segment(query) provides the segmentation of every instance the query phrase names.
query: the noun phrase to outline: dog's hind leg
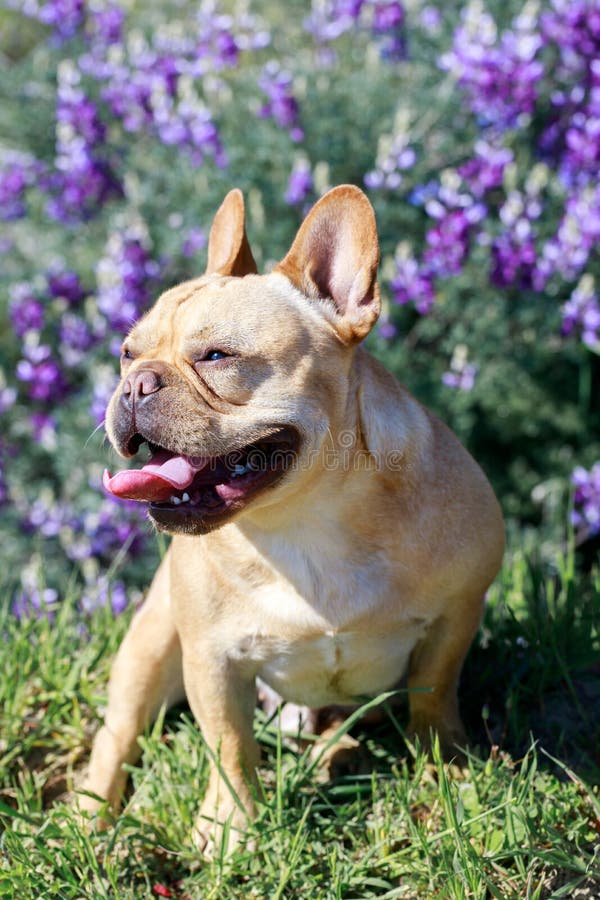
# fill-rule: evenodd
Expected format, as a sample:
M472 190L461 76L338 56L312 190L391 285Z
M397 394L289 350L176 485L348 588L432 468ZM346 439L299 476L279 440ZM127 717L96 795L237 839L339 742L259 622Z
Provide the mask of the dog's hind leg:
M169 707L184 698L180 642L172 618L169 593L169 554L167 554L156 574L145 602L135 616L113 663L108 692L108 703L104 723L94 741L87 778L79 790L95 794L107 802L114 813L118 810L127 777L122 765L136 762L140 754L138 738L145 728L156 716L163 705ZM78 798L80 809L92 813L100 809L102 803L81 793Z
M476 590L470 595L447 602L445 614L431 626L426 636L415 649L411 657L408 677L410 720L406 730L409 735L418 737L423 748L431 750L430 736L432 731L438 734L442 755L448 760L462 761L467 739L459 712L457 690L461 668L479 625L483 608L482 591Z

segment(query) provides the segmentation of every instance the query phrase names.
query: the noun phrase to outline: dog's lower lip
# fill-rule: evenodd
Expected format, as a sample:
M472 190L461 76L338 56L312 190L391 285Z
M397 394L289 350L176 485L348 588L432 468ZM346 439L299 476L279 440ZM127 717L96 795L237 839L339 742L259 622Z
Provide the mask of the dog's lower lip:
M200 483L196 487L192 485L184 492L174 492L168 502L149 502L150 508L158 510L173 509L182 513L187 511L191 512L200 507L205 511L209 512L214 508L222 508L243 500L259 486L269 483L283 475L285 470L283 466L269 468L249 470L242 474L232 473L231 480L205 481L209 476L203 472L199 477Z
M184 490L174 490L168 500L148 502L149 513L158 525L168 530L188 530L194 527L194 522L226 520L240 510L257 495L265 489L271 488L283 478L299 446L299 436L295 429L283 428L262 440L221 457L214 457L196 476L191 484Z

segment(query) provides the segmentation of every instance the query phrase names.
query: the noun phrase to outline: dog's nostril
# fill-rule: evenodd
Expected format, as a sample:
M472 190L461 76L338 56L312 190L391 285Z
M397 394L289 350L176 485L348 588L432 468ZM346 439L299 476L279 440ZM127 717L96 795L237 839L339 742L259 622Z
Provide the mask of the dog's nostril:
M130 396L134 399L149 395L159 390L161 386L159 376L152 370L149 369L145 370L139 370L131 374L125 381L123 385L123 392L126 396Z

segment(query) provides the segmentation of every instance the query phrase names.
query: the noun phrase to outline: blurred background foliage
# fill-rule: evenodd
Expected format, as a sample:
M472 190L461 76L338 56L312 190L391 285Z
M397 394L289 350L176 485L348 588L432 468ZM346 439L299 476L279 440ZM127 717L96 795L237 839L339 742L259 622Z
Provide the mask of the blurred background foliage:
M549 557L573 529L584 554L594 550L600 516L600 423L598 405L600 307L596 290L600 228L600 11L595 1L428 3L417 0L316 0L309 2L115 2L95 0L4 0L0 13L0 305L1 525L3 555L17 583L16 610L55 601L68 579L82 579L84 609L109 600L117 610L126 601L122 580L109 589L107 573L141 586L154 563L156 542L140 511L102 496L101 470L115 461L101 430L104 407L116 380L118 346L129 324L163 288L204 271L206 236L214 213L228 189L238 185L247 197L249 241L263 271L283 256L309 206L329 187L349 181L365 188L376 210L382 250L381 281L385 313L368 341L369 348L424 402L455 430L489 475L501 500L514 544L534 545Z

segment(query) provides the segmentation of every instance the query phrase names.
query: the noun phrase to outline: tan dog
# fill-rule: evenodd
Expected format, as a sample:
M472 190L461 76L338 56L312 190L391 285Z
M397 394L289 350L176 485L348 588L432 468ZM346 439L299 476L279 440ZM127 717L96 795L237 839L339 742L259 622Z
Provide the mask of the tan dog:
M122 767L139 757L138 736L161 708L186 696L216 760L194 834L201 849L222 838L222 824L230 820L232 845L253 815L259 750L252 731L258 676L289 701L313 707L352 703L395 686L408 669L410 711L409 731L426 743L433 728L450 756L466 741L457 705L457 683L463 660L479 624L484 593L500 567L504 540L501 513L485 476L449 430L419 404L360 345L381 310L376 278L379 253L373 209L359 188L345 185L328 192L309 213L286 257L271 274L259 276L245 235L243 195L232 190L218 211L211 231L206 275L166 292L131 332L123 347L121 380L106 415L110 441L124 458L134 456L143 442L150 444L150 464L105 478L105 486L116 495L149 502L149 516L158 529L175 535L144 604L134 619L113 666L105 724L95 739L86 788L118 808L126 777ZM82 807L94 811L99 804L82 796Z

